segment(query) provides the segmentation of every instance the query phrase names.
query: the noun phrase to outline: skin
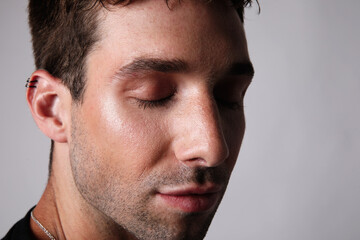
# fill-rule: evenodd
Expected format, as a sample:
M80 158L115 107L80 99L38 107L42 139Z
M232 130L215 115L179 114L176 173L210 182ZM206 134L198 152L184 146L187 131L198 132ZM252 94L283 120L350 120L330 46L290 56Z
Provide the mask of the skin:
M136 1L125 7L112 7L100 10L100 38L87 58L86 65L86 88L83 101L74 103L68 90L60 81L43 70L36 71L31 78L39 80L37 88L28 89L27 98L32 114L40 129L55 142L53 170L45 191L34 212L38 220L58 239L200 239L204 237L224 193L239 152L245 128L242 100L252 75L243 26L235 10L221 1L209 3L188 0L170 3L171 11L163 1ZM189 189L216 189L212 204L204 210L194 210L190 203L190 208L171 205L160 195L165 192ZM32 220L31 227L38 239L48 239Z

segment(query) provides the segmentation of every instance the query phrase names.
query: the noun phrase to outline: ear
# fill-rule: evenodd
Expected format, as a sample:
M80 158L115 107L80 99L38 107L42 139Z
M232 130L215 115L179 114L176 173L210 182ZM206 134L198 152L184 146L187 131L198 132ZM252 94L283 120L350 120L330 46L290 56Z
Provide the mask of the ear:
M67 142L67 132L69 131L71 115L71 96L68 88L61 83L60 79L56 78L46 71L44 70L37 70L32 75L27 84L26 98L33 117L37 125L43 133L56 142L62 143Z

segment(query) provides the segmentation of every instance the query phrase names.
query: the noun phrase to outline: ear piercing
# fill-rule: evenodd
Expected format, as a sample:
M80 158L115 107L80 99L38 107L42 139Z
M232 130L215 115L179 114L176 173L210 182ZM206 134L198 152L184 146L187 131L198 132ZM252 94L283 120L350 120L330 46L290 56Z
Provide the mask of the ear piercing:
M36 84L38 81L39 80L34 80L30 81L30 78L28 78L25 85L26 88L36 88L35 82Z

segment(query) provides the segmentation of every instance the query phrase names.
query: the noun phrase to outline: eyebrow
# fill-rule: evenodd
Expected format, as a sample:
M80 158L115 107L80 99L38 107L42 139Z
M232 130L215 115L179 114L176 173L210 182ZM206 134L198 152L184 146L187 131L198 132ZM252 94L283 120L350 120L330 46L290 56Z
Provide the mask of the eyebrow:
M175 73L188 71L190 68L183 60L177 59L168 60L157 58L137 58L131 62L121 67L115 74L115 78L122 78L131 76L144 74L150 72ZM254 69L252 64L249 60L245 62L237 62L233 64L225 71L226 75L247 75L254 76Z
M128 76L132 76L135 74L141 74L153 71L167 73L184 72L188 70L189 66L183 61L179 59L167 60L155 58L138 58L129 63L122 67L116 72L115 76L120 78Z

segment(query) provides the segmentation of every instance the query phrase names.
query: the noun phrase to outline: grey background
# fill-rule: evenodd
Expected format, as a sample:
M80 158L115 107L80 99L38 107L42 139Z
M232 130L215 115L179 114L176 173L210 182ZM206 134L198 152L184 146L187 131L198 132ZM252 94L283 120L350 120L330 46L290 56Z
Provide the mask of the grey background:
M360 69L359 62L360 50L360 0L341 1L329 0L298 1L292 0L261 1L262 13L258 16L256 6L246 12L246 27L250 53L256 69L256 76L246 98L247 130L242 149L229 188L210 229L206 239L287 240L360 240ZM27 25L25 0L0 0L0 67L1 73L0 114L0 237L38 201L45 186L47 178L48 152L50 141L38 130L31 117L25 101L25 81L34 69L29 32Z

